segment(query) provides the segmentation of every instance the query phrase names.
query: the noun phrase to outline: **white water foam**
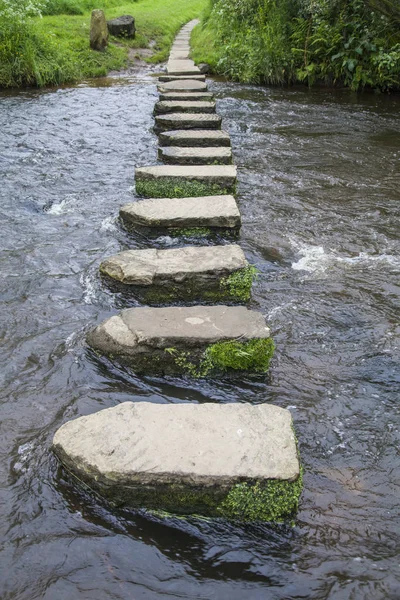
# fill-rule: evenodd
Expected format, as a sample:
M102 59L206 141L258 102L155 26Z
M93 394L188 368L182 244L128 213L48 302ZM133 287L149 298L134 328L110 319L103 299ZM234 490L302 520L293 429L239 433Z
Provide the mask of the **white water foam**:
M113 232L117 230L117 217L114 216L103 219L100 226L100 231L105 232Z
M72 211L77 201L77 198L73 196L68 196L58 203L53 203L46 211L48 214L59 215L67 213Z
M91 274L82 274L80 277L80 284L83 286L84 290L83 296L83 300L85 304L92 304L96 301L97 284L97 280L95 276Z
M334 251L326 252L322 246L300 245L292 242L296 249L302 256L297 262L293 262L291 266L294 270L304 271L319 276L324 276L329 268L336 266L341 266L345 268L361 267L370 268L384 264L396 269L400 269L400 258L394 255L384 253L377 255L371 255L362 251L357 256L351 257L341 256Z

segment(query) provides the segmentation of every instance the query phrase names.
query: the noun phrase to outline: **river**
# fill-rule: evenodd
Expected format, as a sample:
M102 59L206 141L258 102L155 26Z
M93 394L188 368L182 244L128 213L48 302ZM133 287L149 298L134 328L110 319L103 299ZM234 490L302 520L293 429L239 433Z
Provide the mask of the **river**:
M376 600L400 598L399 533L399 282L400 96L354 95L346 91L260 88L219 81L210 82L226 130L230 133L240 181L238 200L244 220L240 242L248 258L260 270L251 305L266 315L277 346L269 377L202 381L138 377L122 367L93 356L85 346L85 331L124 307L124 300L104 287L97 273L100 260L124 248L149 246L153 241L126 234L117 222L118 206L133 199L134 167L156 163L157 140L152 131L152 111L158 96L152 72L143 70L133 77L110 78L66 88L0 93L1 322L0 439L0 596L2 600L146 600L151 599L284 600L293 599ZM306 477L296 525L242 525L219 520L152 516L144 512L114 511L67 479L49 450L54 432L64 421L127 401L272 403L292 410ZM178 239L158 238L159 247L178 245Z

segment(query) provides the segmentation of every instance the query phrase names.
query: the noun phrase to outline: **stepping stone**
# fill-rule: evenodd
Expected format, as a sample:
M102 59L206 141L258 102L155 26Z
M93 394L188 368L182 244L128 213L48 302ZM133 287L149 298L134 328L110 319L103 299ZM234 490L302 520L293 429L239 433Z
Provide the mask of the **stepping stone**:
M179 248L127 250L105 259L100 266L100 272L112 284L117 284L118 288L137 295L147 304L161 304L176 301L245 302L250 300L251 293L252 277L246 277L251 269L240 246L233 244L218 246L191 246Z
M302 487L299 459L291 415L287 409L268 404L251 405L238 403L223 404L205 403L158 404L149 402L126 402L65 423L54 435L52 449L67 470L114 505L161 510L177 514L201 514L245 521L275 521L293 517L297 509Z
M236 229L240 228L241 222L240 213L234 197L230 195L214 196L164 199L164 198L148 199L127 204L120 209L120 216L125 226L129 229L143 226L153 228L174 228L178 231L186 228L223 228Z
M174 101L161 101L155 104L154 114L181 113L185 112L192 113L215 113L216 107L215 101L180 101L182 102Z
M190 92L207 91L207 86L203 81L192 79L176 79L178 80L168 81L158 86L159 93L166 93L171 91L180 92Z
M220 129L221 127L222 120L221 116L215 114L199 113L171 113L173 114L161 115L155 115L155 130L188 129Z
M187 93L181 92L170 92L168 93L164 93L160 94L160 101L213 101L214 97L212 93L208 92L191 92Z
M137 194L149 198L163 197L180 198L188 196L204 196L234 193L236 186L237 170L235 165L181 166L163 165L137 168L135 174L136 190Z
M205 305L184 307L139 307L127 309L103 322L87 335L87 342L96 351L117 359L141 373L187 374L197 377L210 375L220 372L246 371L263 373L267 372L273 351L273 343L270 337L270 332L261 313L249 310L243 306Z
M219 130L171 130L173 131L158 132L160 146L202 147L226 146L227 147L231 145L230 137L227 132Z
M194 81L205 82L205 75L203 74L198 74L200 75L195 74L191 75L189 74L187 75L160 75L158 79L159 79L160 82L166 82L181 81L179 82L188 81Z
M189 46L182 46L182 47L174 49L172 49L169 58L170 61L184 61L188 59L189 58L190 50ZM196 71L200 73L200 70Z
M158 155L161 160L167 164L184 165L193 165L228 164L232 164L232 152L230 147L189 148L173 146L171 147L158 147Z
M189 59L183 60L172 60L170 59L167 65L167 71L168 75L182 76L185 75L196 75L200 74L199 67L195 66L194 61Z

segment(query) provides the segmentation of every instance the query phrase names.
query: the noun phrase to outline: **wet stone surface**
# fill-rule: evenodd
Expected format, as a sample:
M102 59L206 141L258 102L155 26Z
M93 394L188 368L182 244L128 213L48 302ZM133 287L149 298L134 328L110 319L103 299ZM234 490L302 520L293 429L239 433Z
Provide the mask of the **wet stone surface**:
M171 146L173 147L159 147L158 154L159 158L165 163L179 165L187 165L191 164L196 165L225 164L232 164L232 153L231 148L225 147L197 148L186 148Z
M126 227L131 228L137 226L143 226L159 228L167 227L182 228L200 227L211 228L240 228L240 214L234 197L229 195L221 196L208 196L204 197L148 199L125 205L120 210L120 216Z
M221 300L232 295L228 287L221 284L232 274L237 274L242 269L249 267L241 247L233 244L221 246L190 246L160 250L154 249L127 250L105 259L100 266L100 273L113 281L134 288L140 286L149 303L158 303L188 300Z
M288 410L266 404L257 406L235 404L221 405L213 404L201 405L185 404L164 406L146 402L138 403L126 402L118 406L68 422L57 431L53 440L53 449L66 467L92 488L114 502L150 508L169 509L179 513L204 512L217 512L218 504L236 484L257 482L262 485L270 480L291 481L298 479L300 471L295 438L292 429L292 418ZM202 492L215 498L216 506L201 502ZM159 490L169 490L169 501L166 507ZM172 499L177 487L182 501Z
M225 131L217 130L180 130L162 131L158 133L160 146L171 146L194 147L215 147L222 146L226 147L231 146L231 142L229 134Z

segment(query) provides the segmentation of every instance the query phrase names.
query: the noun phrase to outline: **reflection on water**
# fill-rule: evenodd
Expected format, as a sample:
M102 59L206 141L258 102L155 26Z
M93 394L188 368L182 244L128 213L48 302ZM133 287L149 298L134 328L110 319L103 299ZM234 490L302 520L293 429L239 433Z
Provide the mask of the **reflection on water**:
M3 351L1 378L1 596L4 600L196 598L241 599L380 599L400 597L397 518L399 513L398 458L398 284L399 278L398 207L400 140L399 97L355 96L342 92L264 89L216 82L211 85L218 97L218 109L231 136L240 180L239 200L244 222L240 244L262 273L254 289L253 305L267 316L278 346L270 377L194 382L170 378L141 378L86 351L84 340L86 330L121 308L123 300L102 286L97 270L102 258L123 248L147 246L155 241L130 236L117 223L118 206L132 199L133 167L156 162L156 139L151 132L153 107L157 97L153 78L142 72L140 78L110 79L74 88L5 94L0 99L0 207L2 219L1 310L0 333ZM66 478L49 452L52 434L64 421L129 400L163 402L272 402L292 410L305 467L305 489L296 526L238 525L219 520L162 518L141 513L114 512ZM159 237L155 243L161 248L182 243L172 237Z

